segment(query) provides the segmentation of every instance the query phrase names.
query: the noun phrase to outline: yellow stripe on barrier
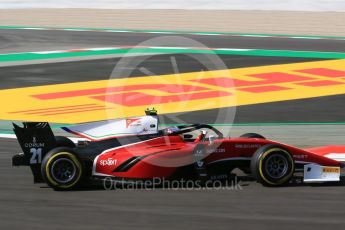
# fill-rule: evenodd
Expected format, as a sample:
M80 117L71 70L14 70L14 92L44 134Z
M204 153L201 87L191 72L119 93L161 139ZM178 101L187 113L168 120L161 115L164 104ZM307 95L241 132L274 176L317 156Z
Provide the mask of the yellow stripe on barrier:
M60 123L78 123L142 115L145 108L154 106L161 113L176 113L263 103L316 97L345 94L345 60L332 60L330 61L323 61L276 65L213 71L127 78L62 84L3 90L0 90L1 106L0 119L11 120L46 121Z

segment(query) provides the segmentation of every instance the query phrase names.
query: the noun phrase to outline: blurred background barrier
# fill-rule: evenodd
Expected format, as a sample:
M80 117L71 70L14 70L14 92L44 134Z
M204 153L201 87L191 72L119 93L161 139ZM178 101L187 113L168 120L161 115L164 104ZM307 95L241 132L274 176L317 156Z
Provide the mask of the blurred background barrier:
M100 0L96 1L86 0L76 0L72 1L68 0L33 0L29 1L25 0L0 0L0 8L86 8L109 9L191 9L214 10L270 10L293 11L326 11L345 12L345 2L342 0L244 0L211 0L213 1L205 0L130 0L132 1L124 0Z
M0 25L17 25L35 27L33 26L67 27L106 28L154 30L173 30L219 32L264 33L278 34L307 35L345 36L345 13L337 12L264 11L259 10L251 11L221 10L172 10L162 9L150 10L96 9L1 9L5 5L0 3Z

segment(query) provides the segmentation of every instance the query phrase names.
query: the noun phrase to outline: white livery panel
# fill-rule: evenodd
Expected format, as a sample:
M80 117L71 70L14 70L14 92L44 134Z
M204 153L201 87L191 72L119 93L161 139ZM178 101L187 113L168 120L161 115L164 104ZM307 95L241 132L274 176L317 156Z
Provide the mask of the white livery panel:
M65 127L61 128L68 132L90 140L99 140L106 139L114 137L126 136L131 135L137 135L154 134L158 132L158 117L153 115L148 115L146 116L129 118L117 120L112 120L96 122L88 123L73 126Z

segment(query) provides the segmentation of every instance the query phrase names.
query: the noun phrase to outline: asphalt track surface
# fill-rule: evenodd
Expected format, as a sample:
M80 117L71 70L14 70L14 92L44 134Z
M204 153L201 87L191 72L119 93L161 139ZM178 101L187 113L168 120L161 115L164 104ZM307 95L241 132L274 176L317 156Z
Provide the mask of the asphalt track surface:
M0 53L9 53L35 51L63 49L89 48L93 47L116 46L137 45L150 39L165 36L161 34L135 33L117 33L91 32L61 31L18 30L0 30ZM345 52L345 41L321 39L294 39L281 37L277 38L272 37L268 38L252 37L224 36L209 36L187 35L182 36L193 39L211 48L233 48L256 49L291 50L316 51Z
M17 66L1 67L0 77L1 81L0 89L17 88L20 81L20 87L26 87L53 84L79 82L97 80L106 80L110 78L115 67L120 59L127 59L132 60L139 57L123 57L107 59L68 62L30 65ZM143 67L156 75L173 74L174 72L171 62L171 56L175 57L180 73L193 72L197 72L205 69L205 65L210 65L211 55L189 54L190 55L178 54L171 55L167 54L165 55L159 55L145 56L142 63L140 63L140 67ZM265 65L293 63L311 61L319 59L292 58L282 57L266 57L223 55L218 55L228 68L236 68L258 66ZM132 70L129 76L117 76L117 78L121 77L130 77L145 76L145 73L141 72L138 67ZM203 61L203 65L193 57L201 58Z
M211 189L191 190L178 189L128 190L105 191L92 188L80 191L68 192L56 192L45 186L32 184L32 177L27 167L13 168L10 160L12 155L20 151L19 144L14 140L0 138L0 229L7 229L110 229L151 229L156 228L169 229L308 229L343 228L345 223L345 187L332 185L327 186L294 184L281 188L266 188L244 177L240 178L239 186L232 190L215 188ZM76 48L88 46L126 45L137 43L155 35L135 34L116 34L93 32L77 32L14 30L8 31L0 30L0 53L63 48ZM111 66L115 59L71 62L54 64L17 66L0 68L1 89L75 81L104 79L104 76L111 72ZM194 36L200 41L214 47L283 49L329 51L345 51L345 42L322 40L301 40L285 39ZM304 100L290 101L278 104L272 103L260 105L248 106L238 109L239 116L249 120L254 117L265 118L268 110L273 112L268 116L273 119L285 113L287 117L295 117L296 113L302 116L306 108ZM248 57L222 57L225 63L230 67L248 66L305 61L292 59ZM315 113L322 112L322 106L328 104L328 109L343 106L344 96L307 99L313 101L309 108L315 112L305 119L325 120L334 119L333 116L316 117ZM152 57L147 64L152 72L163 73L167 71L163 60L169 58L165 55ZM199 66L187 63L182 71L189 71L200 68ZM198 113L198 117L207 117L208 110L202 114ZM290 108L299 108L293 114ZM317 145L317 140L308 144ZM176 60L186 58L181 55ZM333 136L324 136L325 140ZM307 143L309 137L304 137Z
M231 189L220 188L187 190L182 188L146 190L142 189L126 190L99 190L90 188L82 191L66 192L56 192L44 185L34 185L28 168L14 168L10 166L11 153L19 151L18 145L15 140L1 140L0 157L0 173L1 177L0 194L0 217L2 229L20 229L24 227L28 229L167 229L299 229L320 229L331 228L342 229L345 223L344 217L345 213L344 208L345 203L344 196L345 190L343 186L314 186L293 185L281 188L267 188L245 178L240 178L239 184Z

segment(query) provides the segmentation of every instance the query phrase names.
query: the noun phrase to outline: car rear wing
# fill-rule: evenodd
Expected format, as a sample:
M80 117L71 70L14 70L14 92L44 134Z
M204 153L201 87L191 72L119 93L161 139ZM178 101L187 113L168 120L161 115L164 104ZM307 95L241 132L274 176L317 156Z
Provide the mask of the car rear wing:
M23 127L17 126L19 125L13 123L14 131L15 134L22 149L23 153L13 156L12 161L12 166L30 166L31 169L34 176L34 182L37 183L42 182L41 171L41 164L44 157L51 149L55 148L57 144L55 138L55 137L49 124L45 122L24 122Z

